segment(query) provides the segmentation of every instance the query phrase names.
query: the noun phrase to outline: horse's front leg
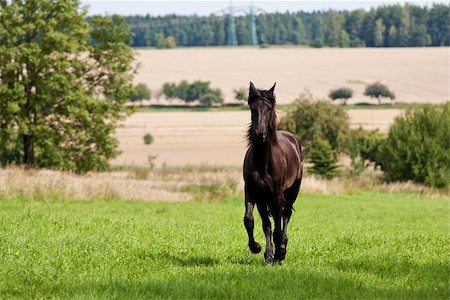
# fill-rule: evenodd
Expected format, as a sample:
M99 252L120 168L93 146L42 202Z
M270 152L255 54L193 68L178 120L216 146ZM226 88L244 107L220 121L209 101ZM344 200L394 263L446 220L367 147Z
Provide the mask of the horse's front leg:
M254 234L253 236L254 226L254 218L253 216L254 202L251 202L246 192L245 201L245 213L243 221L248 235L248 245L251 252L255 254L259 253L261 251L261 247L259 243L254 240Z
M282 254L281 253L281 247L283 236L282 228L281 226L281 222L283 210L283 206L284 198L282 193L281 193L276 196L275 203L273 209L274 229L273 238L275 246L275 261L279 261L281 263L282 259L281 258Z
M266 249L264 254L265 260L265 262L271 264L274 260L273 248L272 241L272 228L270 220L269 215L267 204L267 203L262 204L258 202L258 210L262 220L262 226L266 239Z

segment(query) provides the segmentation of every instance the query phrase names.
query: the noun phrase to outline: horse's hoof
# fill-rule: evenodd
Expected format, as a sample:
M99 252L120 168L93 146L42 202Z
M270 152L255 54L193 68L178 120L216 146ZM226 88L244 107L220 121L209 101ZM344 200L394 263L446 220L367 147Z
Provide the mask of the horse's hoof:
M250 251L254 254L257 254L261 252L261 247L259 243L257 242L252 243L254 244L249 244Z
M274 262L274 258L273 254L269 254L266 252L264 253L265 261L268 264L272 264Z
M267 256L266 258L265 256L265 261L267 264L271 264L275 262L273 261L275 261L273 256Z
M281 248L277 256L277 260L281 262L282 261L285 259L286 253L287 252L286 249Z

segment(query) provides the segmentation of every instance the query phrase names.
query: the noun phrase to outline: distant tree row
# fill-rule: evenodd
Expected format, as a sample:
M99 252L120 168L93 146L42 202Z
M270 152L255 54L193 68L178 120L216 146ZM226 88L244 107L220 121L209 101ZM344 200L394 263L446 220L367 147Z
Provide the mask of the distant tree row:
M260 44L283 45L287 44L300 45L339 47L409 47L432 46L450 46L450 5L440 4L435 4L431 7L408 4L402 5L394 5L382 6L366 11L361 9L352 11L337 11L333 10L309 12L260 14L256 16L257 37ZM211 15L207 17L170 15L154 17L148 15L144 16L130 16L126 18L134 34L132 46L143 47L172 48L176 46L217 46L226 45L228 20L225 16ZM249 29L247 16L235 17L235 25L238 44L244 45L248 44Z
M207 106L211 106L215 104L222 104L224 100L223 101L222 93L220 89L214 89L210 87L210 82L205 82L197 80L190 84L186 79L177 84L175 83L165 83L163 86L163 93L167 98L172 99L180 99L188 103L195 101L199 101L201 105Z

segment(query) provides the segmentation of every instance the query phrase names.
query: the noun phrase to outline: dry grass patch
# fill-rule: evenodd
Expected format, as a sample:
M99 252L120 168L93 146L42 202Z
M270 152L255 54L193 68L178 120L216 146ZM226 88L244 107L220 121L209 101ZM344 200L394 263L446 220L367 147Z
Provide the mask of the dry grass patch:
M241 168L233 166L189 165L176 167L164 166L154 169L138 166L128 166L114 167L111 172L99 173L89 173L81 175L66 172L47 170L26 170L22 168L12 167L0 170L0 195L10 198L17 197L25 197L33 199L61 198L78 200L101 199L111 199L157 201L185 201L218 202L228 197L243 197L244 185ZM324 195L349 195L366 191L373 191L390 193L395 192L408 192L420 194L427 196L450 196L450 189L440 190L426 187L422 185L410 182L400 183L383 183L379 172L367 172L366 176L354 177L341 177L327 180L308 174L303 177L300 198L303 194Z
M25 197L33 199L45 199L51 197L58 197L66 199L82 200L114 198L128 200L163 201L188 201L192 199L190 194L177 191L165 188L161 183L148 180L140 180L130 179L126 172L97 173L90 173L83 175L78 175L66 172L47 170L27 170L20 168L9 168L5 169L0 169L0 194L9 197Z

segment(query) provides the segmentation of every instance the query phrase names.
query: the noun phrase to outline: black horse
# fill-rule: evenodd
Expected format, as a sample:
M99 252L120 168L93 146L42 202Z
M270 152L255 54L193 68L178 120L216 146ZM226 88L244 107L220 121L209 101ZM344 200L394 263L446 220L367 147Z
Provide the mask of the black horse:
M282 131L277 131L276 126L275 97L274 93L275 85L269 90L259 90L250 82L248 102L251 112L251 122L248 132L248 148L244 162L243 173L245 184L245 210L244 223L248 236L248 244L251 252L256 254L262 250L259 243L255 241L253 236L254 224L253 210L256 203L262 221L262 225L266 240L266 249L264 255L266 263L277 261L281 263L285 258L288 240L287 235L287 228L292 213L293 205L297 197L301 183L303 171L303 161L301 148L296 139L290 132ZM273 234L273 239L275 246L275 256L273 252L272 239L272 228L269 215L273 217L275 228ZM280 225L283 218L283 227Z

